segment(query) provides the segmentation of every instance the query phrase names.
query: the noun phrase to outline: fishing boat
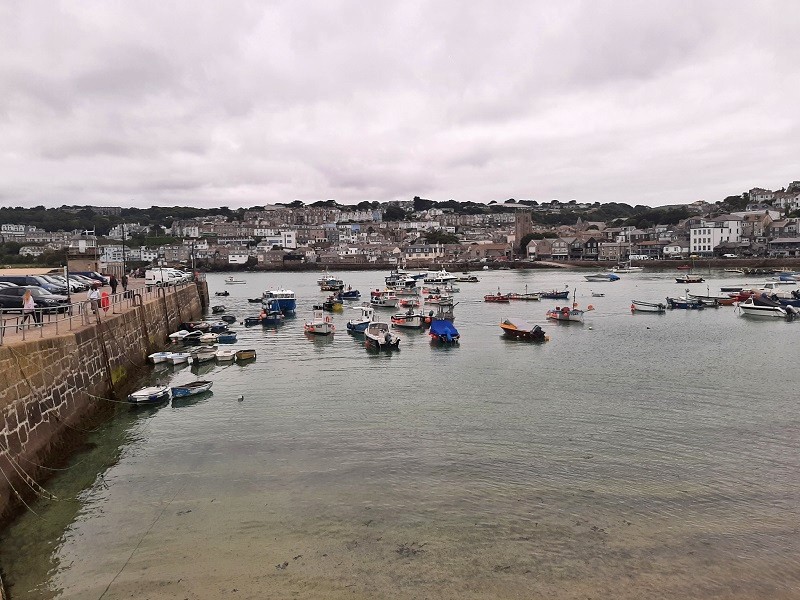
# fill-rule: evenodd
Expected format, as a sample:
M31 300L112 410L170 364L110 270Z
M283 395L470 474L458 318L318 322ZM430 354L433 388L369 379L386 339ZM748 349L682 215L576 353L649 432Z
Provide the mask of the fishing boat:
M556 307L547 311L546 318L562 322L584 322L584 311L574 307L572 308L565 306L563 307Z
M451 321L445 320L436 320L431 322L429 333L432 342L442 343L443 344L457 344L460 340L460 334Z
M225 283L226 285L237 284L245 284L246 282L245 280L241 280L234 277L234 276L230 276L225 279Z
M281 288L265 291L262 296L262 306L267 307L273 300L277 300L278 309L285 315L294 314L296 310L296 297L294 291Z
M398 299L392 290L379 290L377 289L370 292L370 302L371 306L379 308L398 308Z
M438 305L449 305L453 303L453 296L449 295L439 294L435 294L426 296L423 300L424 304Z
M371 322L364 332L365 342L367 346L381 350L388 349L399 349L400 337L391 332L388 324L384 322Z
M457 277L456 280L461 283L474 283L479 282L479 279L475 276L467 273L463 273L462 275Z
M263 324L262 323L262 319L261 317L257 317L249 316L251 317L247 317L243 320L243 324L247 327L259 325Z
M547 299L569 299L569 290L557 291L559 290L552 290L550 291L545 291L539 292L540 298Z
M597 274L586 275L584 276L587 281L594 282L610 282L617 281L621 278L619 276L613 273L595 273Z
M274 300L266 304L268 305L262 309L259 317L260 321L263 326L273 326L282 324L284 321L284 314L280 311L278 301Z
M639 273L644 271L644 268L640 266L633 266L630 261L626 261L628 262L621 263L611 268L611 272L616 273L628 273L626 274L635 273Z
M705 303L701 301L684 297L676 297L678 298L667 297L666 300L668 307L672 309L676 309L693 310L702 309L706 307Z
M218 349L215 354L215 358L219 361L231 361L235 360L236 351L232 349L224 348L226 349Z
M252 360L256 358L257 354L255 349L242 349L235 352L235 357L237 362L247 361L248 360Z
M757 303L754 297L752 296L743 302L739 303L740 312L745 315L753 316L787 318L788 314L787 307L778 305L766 305L761 303Z
M701 276L696 275L692 275L688 273L686 274L675 278L677 284L678 283L688 284L693 283L701 283L705 281Z
M422 313L417 313L412 309L406 312L394 314L391 318L391 323L393 327L400 328L420 328L424 325L425 317Z
M210 390L213 384L213 381L201 380L195 381L180 385L172 386L171 391L173 398L182 398L201 394Z
M322 310L330 312L341 312L343 309L343 304L342 299L336 296L332 295L326 298L322 305Z
M427 324L432 324L432 322L439 320L444 320L452 323L454 320L454 308L458 303L453 304L443 304L437 305L437 309L436 312L430 311L427 318L425 320Z
M509 303L510 299L508 295L501 294L499 291L495 294L490 294L484 295L484 302L493 303Z
M128 402L134 404L154 404L164 402L169 400L171 395L170 388L166 386L152 386L142 388L128 395Z
M667 304L662 303L657 303L635 300L633 300L630 307L631 313L638 312L661 313L666 313Z
M528 292L528 287L526 284L524 293L516 293L512 292L505 295L511 300L516 301L540 301L541 298L539 293Z
M687 292L687 297L693 299L699 300L708 305L721 306L731 306L735 304L737 298L727 295L719 295L721 296L706 294L706 295L691 293Z
M235 343L237 340L237 336L236 332L232 331L222 333L218 334L218 343L229 344Z
M397 290L398 289L412 289L416 287L417 278L410 275L407 271L401 269L397 269L390 272L384 279L386 287Z
M410 297L406 298L400 298L398 302L401 308L412 308L419 307L421 303L420 302L419 298L415 297Z
M374 309L370 306L355 307L361 311L361 317L349 320L346 325L347 330L353 333L364 333L370 323L374 317Z
M169 356L173 353L169 352L157 352L152 354L147 357L151 363L156 364L167 362Z
M250 303L260 303L262 302L262 298L258 297L259 298L249 298L248 301Z
M223 315L220 319L227 324L232 324L236 322L236 317L232 315Z
M528 341L543 342L549 340L549 336L547 336L539 325L532 325L520 322L514 323L508 319L504 319L500 324L501 329L506 337Z
M331 277L326 279L320 283L320 289L323 291L333 291L335 292L340 291L344 288L344 284L343 280L336 278Z
M318 309L312 310L312 320L305 323L304 330L307 333L317 335L329 335L335 333L335 327L330 316L325 316L322 310Z
M215 296L221 297L225 297L230 295L228 291L226 290L222 291L219 291L215 292Z
M215 305L217 306L212 306L212 313L215 314L220 314L225 312L226 308L224 305Z
M342 291L339 295L342 300L347 301L359 300L361 297L359 290L354 290L349 287L347 291Z
M191 353L187 352L172 352L167 359L170 364L175 365L184 363L188 363L191 358Z

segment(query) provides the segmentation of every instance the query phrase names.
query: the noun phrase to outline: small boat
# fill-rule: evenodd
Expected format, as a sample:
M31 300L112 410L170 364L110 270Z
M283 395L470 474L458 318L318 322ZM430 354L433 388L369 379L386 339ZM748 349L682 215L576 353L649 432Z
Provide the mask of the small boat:
M613 273L595 273L597 274L587 275L584 276L587 281L596 282L611 282L619 280L620 278L619 276Z
M232 331L222 333L218 334L218 342L220 343L229 344L237 342L237 336L236 332Z
M543 342L549 340L549 336L547 336L539 325L531 325L524 323L516 324L507 319L499 324L503 332L506 337L528 341Z
M243 320L243 324L247 327L253 326L260 325L262 324L262 320L261 317L257 317L249 316L251 317L247 317Z
M548 310L546 314L546 318L562 322L584 322L584 311L580 310L575 307L571 308L567 306L557 308Z
M185 329L180 330L173 333L168 336L170 340L175 341L183 341L191 332Z
M218 341L219 334L210 332L201 335L199 339L200 343L207 344L216 344Z
M170 352L157 352L147 356L151 363L156 364L162 363L167 361L169 357L172 353Z
M349 320L346 325L347 330L353 333L364 333L370 323L374 317L374 309L370 306L355 307L361 311L361 316L358 318Z
M689 265L681 265L675 268L678 270L691 270L693 266Z
M166 386L153 386L142 388L128 395L128 402L135 404L152 404L164 402L170 400L170 388Z
M348 300L352 301L353 300L359 300L361 297L359 290L347 289L349 290L343 291L339 294L341 299L346 301Z
M370 303L373 307L384 308L398 308L398 299L392 290L379 290L377 289L370 292Z
M200 394L209 391L213 385L213 381L202 380L198 380L186 384L174 386L171 389L173 399L174 398L182 398Z
M283 313L278 310L272 310L265 312L262 311L262 315L260 318L261 324L264 326L272 326L279 325L283 323L285 318Z
M546 299L569 299L569 290L557 291L559 290L552 290L550 291L545 291L539 292L539 297Z
M644 271L644 267L638 266L632 266L629 261L628 263L623 263L611 268L611 273L639 273Z
M371 322L366 329L364 333L366 345L380 350L387 349L399 349L400 337L391 332L387 323L383 322Z
M272 301L277 301L278 310L285 315L294 314L296 310L296 297L294 291L281 288L265 291L262 296L262 305L269 310L268 307L273 305Z
M207 347L199 348L195 351L191 353L192 355L192 362L196 364L207 362L214 360L216 353L217 348L215 346L211 347Z
M258 297L260 298L249 298L248 301L250 303L260 303L262 302L262 298Z
M243 349L235 352L235 357L238 362L246 361L248 360L252 360L256 358L256 349Z
M402 328L420 328L424 325L425 317L422 313L415 313L413 309L403 313L397 313L391 317L391 323L393 327Z
M702 309L706 307L705 303L699 300L682 297L672 298L667 296L666 300L668 307L672 309L680 309L691 310Z
M431 322L429 333L431 341L446 344L457 344L460 340L460 334L451 321L443 320L436 320Z
M331 295L326 298L322 305L322 309L329 312L341 312L343 309L343 302L339 297Z
M484 302L493 303L509 303L510 299L508 295L502 295L499 291L495 294L489 294L484 296Z
M246 281L238 279L237 280L234 276L230 276L225 279L225 283L226 285L237 284L244 284L247 282Z
M326 278L319 283L321 291L333 291L335 292L340 291L344 288L344 284L343 280L335 278Z
M228 330L228 324L221 321L219 322L210 323L208 331L211 333L222 333Z
M412 308L420 306L420 302L419 298L413 297L403 298L399 299L399 306L402 308Z
M226 309L226 307L222 305L215 305L217 306L212 306L212 312L213 314L217 314L224 313Z
M593 297L605 297L605 294L603 293L593 292L592 290L591 295Z
M230 295L228 291L226 290L222 291L219 291L215 292L215 296L219 296L223 297L228 296Z
M453 297L450 295L439 294L441 295L432 295L426 296L423 300L425 304L440 305L449 305L453 303Z
M633 300L630 307L631 312L639 312L662 313L666 312L667 305L663 303L655 303L636 300Z
M685 274L685 275L675 278L676 283L690 284L688 283L701 283L705 281L701 276L698 276L689 274Z
M335 333L335 327L330 316L325 316L322 310L316 309L312 311L312 320L305 323L304 328L304 332L316 335L329 335Z
M435 284L447 284L456 280L458 278L444 269L441 269L440 271L433 273L428 273L424 278L424 283Z
M231 361L235 360L236 351L232 349L218 349L215 354L215 358L219 361Z
M210 323L203 321L194 321L190 322L180 323L179 329L184 329L193 332L197 331L204 332L208 331L210 328Z
M219 318L224 322L228 324L232 324L236 322L236 317L232 315L223 315L223 316Z
M743 302L739 303L739 308L742 314L752 316L787 318L790 314L787 309L789 307L777 305L768 305L761 303L757 303L755 298L752 296Z
M510 300L517 301L540 301L541 298L539 293L528 292L528 287L526 284L525 289L525 293L507 293L506 295Z
M699 300L703 302L707 305L722 306L731 306L735 304L737 298L726 295L724 296L717 296L708 294L704 295L689 293L687 290L687 297L693 299Z
M183 336L182 341L184 345L195 345L200 343L200 339L203 335L203 331L199 330L193 330L195 331L190 331L187 335Z
M475 276L474 275L462 274L462 275L457 277L456 281L462 283L466 282L470 283L474 283L479 282L479 279Z
M191 353L187 352L175 352L170 354L167 360L170 364L176 365L177 364L188 363L191 358Z

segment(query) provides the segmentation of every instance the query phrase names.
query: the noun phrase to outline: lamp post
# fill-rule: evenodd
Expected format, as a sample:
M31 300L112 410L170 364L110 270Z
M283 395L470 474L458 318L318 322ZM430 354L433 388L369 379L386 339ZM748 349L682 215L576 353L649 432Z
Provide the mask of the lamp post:
M123 269L122 274L123 276L127 273L126 264L126 243L125 224L123 220L122 224L122 257Z

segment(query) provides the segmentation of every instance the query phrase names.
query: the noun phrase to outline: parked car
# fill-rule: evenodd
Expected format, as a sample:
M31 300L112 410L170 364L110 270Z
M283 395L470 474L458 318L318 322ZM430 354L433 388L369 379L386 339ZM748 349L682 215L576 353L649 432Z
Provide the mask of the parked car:
M58 294L63 294L67 292L66 286L61 284L55 284L45 279L41 276L31 275L4 275L0 277L0 281L4 281L13 283L19 286L33 286L40 287L51 293Z
M0 289L10 287L18 287L16 284L8 282L0 281Z
M101 285L105 285L108 283L108 279L99 273L92 271L71 271L69 275L80 275L101 283Z
M42 288L34 286L17 286L0 289L0 309L7 311L17 311L22 312L23 304L23 297L26 290L30 290L36 307L41 309L47 313L53 313L68 312L70 305L67 296L51 294Z

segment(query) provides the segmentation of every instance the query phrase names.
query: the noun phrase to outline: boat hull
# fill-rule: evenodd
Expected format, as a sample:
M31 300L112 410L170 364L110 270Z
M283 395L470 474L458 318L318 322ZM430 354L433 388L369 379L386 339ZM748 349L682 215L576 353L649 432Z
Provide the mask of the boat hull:
M201 394L210 390L213 384L211 381L199 381L181 386L175 386L171 388L173 398L182 398L191 396Z
M166 387L146 387L131 393L128 397L128 402L134 404L140 405L145 404L155 404L168 401L171 395L170 388Z

